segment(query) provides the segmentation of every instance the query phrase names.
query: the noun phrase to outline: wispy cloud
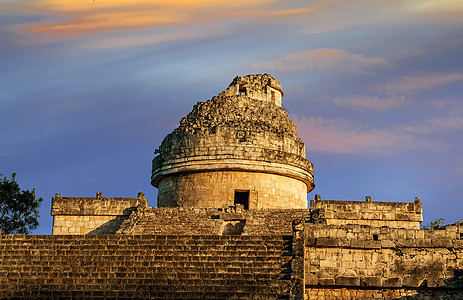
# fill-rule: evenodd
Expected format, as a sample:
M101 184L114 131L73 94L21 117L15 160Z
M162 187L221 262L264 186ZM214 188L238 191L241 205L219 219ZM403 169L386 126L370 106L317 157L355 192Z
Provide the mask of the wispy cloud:
M359 95L361 96L341 97L336 97L329 100L337 105L338 105L355 109L370 111L379 112L386 112L400 107L407 103L408 98L404 95L388 96L381 95L369 96Z
M440 135L442 136L450 134L456 131L463 131L463 110L457 110L444 117L436 117L428 119L423 122L418 126L407 126L403 129L412 134L423 135Z
M417 142L412 135L397 130L364 128L359 124L351 121L339 119L335 120L320 118L296 118L295 121L298 129L298 133L305 142L310 151L324 152L338 154L365 154L388 155L395 154L406 149L411 150L426 146L424 141Z
M81 1L65 0L41 0L36 2L29 0L23 5L38 12L56 16L60 19L49 22L44 22L26 27L31 32L41 32L62 35L83 35L96 32L125 29L134 29L173 26L208 22L212 20L232 18L278 18L310 14L327 5L328 4L320 4L298 7L280 7L283 1L279 0L268 1L262 0L213 1L209 0L183 0L163 1L123 0L119 1L101 0L92 1L88 0Z
M378 68L390 68L394 65L387 59L379 57L368 57L363 55L351 53L341 49L317 49L315 50L295 52L275 60L256 63L254 67L272 71L290 72L294 71L313 70L339 71L344 72L365 73L369 73L369 69L374 67Z
M360 0L352 0L348 1L338 0L334 0L329 7L303 22L304 26L299 27L300 32L311 34L317 34L324 33L351 28L356 28L356 30L364 30L358 26L378 27L387 24L414 24L414 25L433 22L440 24L444 23L463 24L463 19L461 16L463 12L463 1L459 0L379 0L372 1Z
M450 14L462 12L463 10L463 1L459 0L411 0L404 3L404 5L407 9L416 13L424 13L435 14L450 13Z
M414 96L419 93L428 90L444 85L454 83L459 81L463 81L463 73L431 73L412 76L403 76L386 83L379 84L366 91L362 94L354 96L334 97L326 96L334 104L355 109L378 112L385 112L393 110L415 102ZM436 103L429 104L437 107Z
M312 118L298 117L294 117L294 121L297 126L299 136L305 141L309 151L314 151L338 154L347 154L362 155L372 154L381 156L388 155L392 155L408 151L421 150L430 150L450 147L448 142L443 142L443 137L458 132L463 131L463 111L460 110L445 116L436 117L409 124L397 124L382 128L374 128L362 123L343 119Z
M441 85L449 84L455 82L463 80L463 73L433 73L429 74L424 74L416 76L407 76L399 78L391 82L377 86L378 91L386 93L407 92L407 93L421 91L431 89Z
M110 49L148 45L172 41L199 39L205 37L223 36L226 32L226 30L221 28L218 29L214 28L205 33L198 30L192 30L168 31L144 33L139 33L127 35L116 35L118 36L109 35L99 36L94 38L90 38L81 43L82 47L93 49Z

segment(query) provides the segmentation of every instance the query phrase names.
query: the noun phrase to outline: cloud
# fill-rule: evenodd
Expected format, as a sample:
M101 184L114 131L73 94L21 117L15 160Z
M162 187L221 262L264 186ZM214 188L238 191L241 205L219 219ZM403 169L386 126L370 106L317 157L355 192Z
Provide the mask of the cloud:
M42 13L58 16L59 20L51 22L42 22L27 27L27 31L40 32L66 36L71 35L78 36L97 32L126 29L134 29L173 26L208 22L214 20L221 20L229 18L247 18L251 19L262 18L280 18L310 14L327 5L320 4L291 8L271 8L286 1L276 0L271 1L259 0L239 0L233 1L219 0L215 1L209 0L179 0L167 1L155 0L151 1L139 0L122 0L118 1L104 0L97 0L93 1L87 0L80 1L68 0L42 0L35 2L29 0L24 6Z
M458 25L463 24L463 1L459 0L377 0L373 1L359 0L352 0L348 1L338 0L333 0L328 8L310 18L307 18L299 29L301 33L313 34L317 34L353 28L358 32L376 27L380 27L388 24L396 26L413 24L413 26L434 23L438 26L444 23L452 23Z
M367 57L362 55L350 53L341 49L318 49L314 50L295 52L278 59L271 61L262 62L254 64L254 67L272 71L290 72L308 70L316 70L335 71L361 73L369 73L368 69L373 67L380 68L389 68L393 67L392 63L387 59L379 57Z
M451 14L461 12L463 11L463 1L459 0L411 0L406 2L404 6L408 10L412 11L416 13L427 13L434 14L451 13Z
M353 154L357 155L362 154L389 155L395 154L401 152L405 149L412 150L425 146L426 142L418 142L413 135L397 130L364 128L357 123L351 121L339 119L334 120L321 118L295 118L295 123L297 126L299 135L305 142L309 151L324 152L338 154Z
M392 126L384 128L373 128L359 122L342 119L312 118L299 117L297 116L293 118L297 128L298 134L305 142L309 151L313 151L340 154L367 155L371 154L380 156L393 155L405 152L418 150L422 151L426 150L433 150L453 147L449 144L456 142L443 138L458 132L463 131L463 110L459 110L446 115L423 120L412 124L396 124Z
M214 31L212 30L206 33L195 30L184 30L182 31L165 32L155 33L140 33L127 35L107 36L100 36L89 39L81 44L84 48L97 49L110 49L148 45L172 41L185 40L192 40L204 37L210 37L214 36ZM225 32L221 32L222 36Z
M338 105L356 109L371 111L380 112L384 112L389 111L402 106L407 102L407 98L403 95L393 96L389 97L385 97L381 95L371 96L365 96L361 96L353 97L337 97L329 100Z
M334 104L355 109L379 112L384 112L393 110L415 102L413 95L417 93L444 85L449 84L463 80L463 73L432 73L416 76L406 76L400 77L390 82L378 85L370 90L365 91L364 95L345 97L326 97ZM439 106L435 101L429 104L435 107Z
M412 134L423 135L438 135L442 136L450 134L456 131L463 131L463 110L457 110L452 112L448 115L444 117L437 117L431 118L422 122L419 126L407 126L403 129Z
M378 91L387 93L394 92L414 92L431 89L441 85L449 84L455 82L463 80L463 73L432 73L430 74L425 74L418 76L405 76L386 84L380 85L377 87Z

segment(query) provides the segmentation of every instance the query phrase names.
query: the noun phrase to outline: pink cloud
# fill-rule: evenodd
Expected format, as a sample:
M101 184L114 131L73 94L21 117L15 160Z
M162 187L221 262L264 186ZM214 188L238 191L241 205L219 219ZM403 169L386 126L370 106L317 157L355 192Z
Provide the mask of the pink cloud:
M401 152L405 149L409 150L416 149L423 146L424 142L417 142L413 136L407 133L397 130L364 128L360 125L350 121L337 119L335 120L320 118L299 118L295 117L295 123L297 126L299 135L305 142L309 152L314 151L325 152L339 154L365 154L388 155L394 154Z
M386 128L374 128L360 122L343 119L311 118L292 116L297 128L298 134L305 142L309 152L314 151L341 154L368 155L368 154L381 155L392 155L408 151L421 150L433 150L447 148L451 147L451 141L446 142L442 137L452 134L463 130L463 105L453 107L448 114L415 122L411 124L396 124Z
M385 93L392 92L412 92L430 89L434 88L438 86L448 84L459 81L463 81L463 73L433 73L429 74L425 74L417 76L408 76L400 78L392 82L378 86L378 90Z

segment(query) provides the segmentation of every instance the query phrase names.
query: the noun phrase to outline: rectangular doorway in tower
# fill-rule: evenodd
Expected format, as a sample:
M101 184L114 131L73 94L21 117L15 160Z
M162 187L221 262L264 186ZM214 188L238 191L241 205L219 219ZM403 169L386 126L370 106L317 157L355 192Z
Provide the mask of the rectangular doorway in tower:
M250 191L248 190L235 190L235 192L234 205L239 204L243 205L244 209L249 209L249 195Z

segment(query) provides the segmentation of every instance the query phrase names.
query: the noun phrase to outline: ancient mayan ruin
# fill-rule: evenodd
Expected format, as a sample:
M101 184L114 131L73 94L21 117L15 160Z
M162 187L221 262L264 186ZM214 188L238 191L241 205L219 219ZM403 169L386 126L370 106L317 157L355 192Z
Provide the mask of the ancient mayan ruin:
M132 198L108 198L99 193L94 197L67 197L57 194L52 198L53 236L0 236L0 299L234 299L463 299L463 227L458 225L445 226L438 230L421 230L422 206L418 197L410 202L376 202L369 197L358 201L335 201L322 199L320 195L314 195L309 205L306 194L315 188L313 165L306 157L304 142L296 135L296 128L281 105L284 93L280 83L269 74L236 77L222 93L205 102L198 102L175 130L164 138L152 162L151 184L158 189L157 207L148 207L143 192Z

